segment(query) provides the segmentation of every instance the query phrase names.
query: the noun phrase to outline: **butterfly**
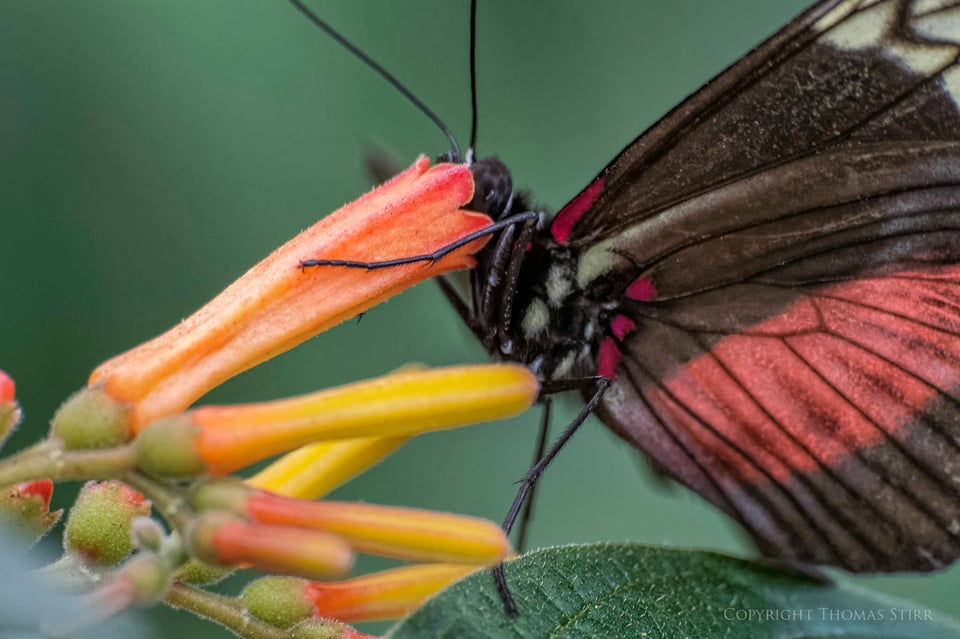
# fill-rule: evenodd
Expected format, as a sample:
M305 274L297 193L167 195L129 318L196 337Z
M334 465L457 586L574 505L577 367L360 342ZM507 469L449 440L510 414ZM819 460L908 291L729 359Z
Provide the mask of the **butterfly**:
M606 379L610 388L584 385L602 421L663 469L744 525L764 553L778 558L840 567L856 572L941 569L960 555L960 4L950 0L830 0L817 3L695 93L619 153L550 223L508 229L483 250L461 313L494 357L526 363L546 381ZM498 165L474 162L478 194L471 205L502 219L527 209Z
M960 2L956 0L826 0L818 2L692 95L618 153L549 223L514 192L508 169L492 158L472 162L477 193L468 208L487 212L504 227L480 253L465 299L449 282L441 285L456 309L494 358L525 363L553 390L582 389L587 407L557 444L562 444L590 411L662 469L741 523L765 555L861 572L939 569L960 555ZM558 449L556 444L525 479L526 491ZM525 498L523 490L507 518L511 524Z

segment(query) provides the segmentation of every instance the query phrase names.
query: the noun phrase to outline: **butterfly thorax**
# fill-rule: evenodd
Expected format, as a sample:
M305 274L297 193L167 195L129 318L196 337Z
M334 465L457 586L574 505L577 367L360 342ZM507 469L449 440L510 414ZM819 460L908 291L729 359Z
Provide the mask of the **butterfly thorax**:
M471 300L474 329L487 349L498 359L523 363L541 378L551 380L595 375L597 353L602 336L598 328L607 324L604 317L609 306L591 298L577 283L576 272L579 256L575 248L561 245L554 240L542 214L527 238L521 226L508 227L477 254L478 265L471 275ZM475 195L468 208L484 212L496 220L534 210L523 193L514 193L509 172L497 159L485 159L473 163ZM511 274L511 263L518 259L518 270Z

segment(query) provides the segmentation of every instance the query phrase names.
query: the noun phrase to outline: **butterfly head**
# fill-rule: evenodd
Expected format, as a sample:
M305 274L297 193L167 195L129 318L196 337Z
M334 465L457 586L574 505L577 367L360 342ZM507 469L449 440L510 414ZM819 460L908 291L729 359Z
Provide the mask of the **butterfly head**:
M473 199L465 208L484 213L496 220L501 219L510 212L513 198L513 184L510 172L504 164L494 157L473 161L470 166L473 175L475 187Z

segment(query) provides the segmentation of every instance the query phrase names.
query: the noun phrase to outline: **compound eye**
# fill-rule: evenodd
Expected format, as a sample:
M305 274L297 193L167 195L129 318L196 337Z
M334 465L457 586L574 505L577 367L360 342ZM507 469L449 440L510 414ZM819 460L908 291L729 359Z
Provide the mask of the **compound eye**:
M474 178L475 190L474 197L465 208L484 213L495 219L501 218L505 213L512 194L512 179L509 171L503 163L494 158L475 161L470 167Z

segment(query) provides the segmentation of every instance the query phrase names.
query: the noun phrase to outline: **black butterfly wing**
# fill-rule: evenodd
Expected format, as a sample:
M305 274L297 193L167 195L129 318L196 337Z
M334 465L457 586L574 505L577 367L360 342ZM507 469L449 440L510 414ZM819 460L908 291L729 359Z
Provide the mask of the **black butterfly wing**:
M785 558L840 566L857 571L935 569L960 556L960 110L960 1L841 0L818 3L686 101L628 147L556 217L553 237L579 251L578 281L589 296L618 301L599 352L599 370L614 379L598 412L603 420L687 484L745 524L766 553Z

